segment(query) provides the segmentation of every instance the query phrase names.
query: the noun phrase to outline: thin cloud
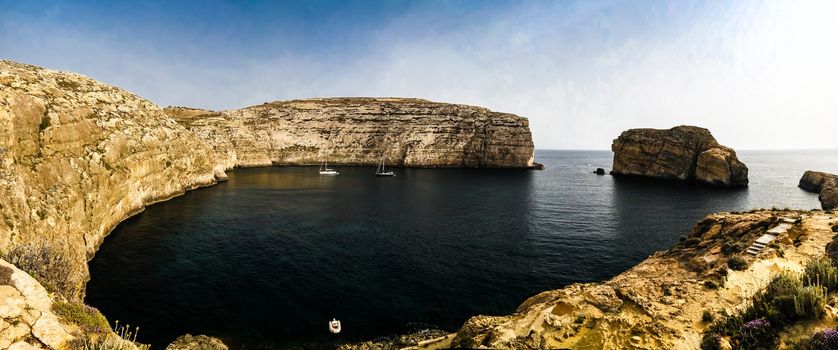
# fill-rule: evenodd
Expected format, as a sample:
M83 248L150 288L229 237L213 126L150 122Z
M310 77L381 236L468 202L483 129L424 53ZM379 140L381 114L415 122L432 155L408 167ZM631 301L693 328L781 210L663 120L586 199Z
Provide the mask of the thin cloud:
M324 96L406 96L480 105L530 118L537 148L607 149L618 132L631 127L669 127L683 123L709 127L722 143L738 148L838 148L838 91L834 82L838 80L838 48L830 44L838 30L838 6L833 2L592 2L584 1L502 4L477 8L456 8L448 3L419 4L379 14L373 23L357 23L333 13L314 34L306 35L303 21L285 25L236 24L213 33L210 24L181 35L174 23L144 34L132 25L132 31L59 22L61 10L42 19L11 11L0 16L0 56L57 69L73 70L132 91L163 105L184 105L215 109L232 109L272 100ZM236 30L263 31L251 39ZM172 37L159 37L169 31Z

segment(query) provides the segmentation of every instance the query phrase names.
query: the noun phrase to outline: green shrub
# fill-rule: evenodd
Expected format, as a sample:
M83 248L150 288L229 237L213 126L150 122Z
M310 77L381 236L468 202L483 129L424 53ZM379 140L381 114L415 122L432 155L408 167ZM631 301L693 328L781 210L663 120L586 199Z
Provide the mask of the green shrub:
M0 285L11 285L11 276L13 272L14 271L10 268L5 266L0 266Z
M148 350L149 346L133 342L111 334L108 334L103 336L92 338L85 338L81 347L79 347L83 350Z
M703 310L702 315L702 319L701 317L702 322L707 323L709 323L713 321L714 320L714 316L712 312L708 310Z
M721 252L726 256L740 252L744 249L744 245L740 243L735 242L733 243L725 242L721 247Z
M837 237L833 237L831 242L828 243L826 247L827 256L830 258L835 266L838 266L838 239L835 238Z
M716 333L711 333L709 334L705 334L702 339L700 346L701 350L721 350L721 336Z
M59 318L68 323L76 324L87 333L99 334L109 332L110 326L106 319L97 309L81 303L57 301L52 304L52 310Z
M795 312L798 317L806 319L820 319L824 314L824 310L826 299L826 292L825 288L818 285L807 285L800 289L794 298Z
M728 259L727 264L730 269L740 271L747 269L748 265L747 261L743 258L737 255L733 255Z
M824 257L820 257L809 261L805 266L803 278L803 284L807 286L814 285L824 286L828 291L833 291L838 290L838 268L836 268L831 259Z
M765 289L765 294L767 298L774 299L785 296L795 296L799 290L803 287L800 277L797 275L787 271L784 271L774 276Z
M49 245L30 244L13 247L4 257L6 260L34 277L50 292L57 292L71 299L77 295L79 291L77 286L76 286L68 280L67 276L71 275L72 269L70 262L61 254L59 249Z

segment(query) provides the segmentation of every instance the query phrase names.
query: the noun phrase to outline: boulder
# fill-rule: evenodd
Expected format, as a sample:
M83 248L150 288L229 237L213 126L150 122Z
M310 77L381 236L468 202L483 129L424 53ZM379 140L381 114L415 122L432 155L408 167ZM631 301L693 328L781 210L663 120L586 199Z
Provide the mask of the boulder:
M605 175L605 170L602 168L597 168L594 172L595 174L600 175Z
M611 144L614 155L612 175L630 175L682 181L694 181L727 187L748 186L748 167L738 160L735 150L719 144L707 129L693 126L679 126L667 130L661 129L632 129L624 132Z
M819 198L823 209L828 210L838 209L838 184L834 183L826 183L822 188Z
M216 338L203 335L192 336L190 333L179 337L173 342L166 347L166 350L227 350L228 348L223 342Z

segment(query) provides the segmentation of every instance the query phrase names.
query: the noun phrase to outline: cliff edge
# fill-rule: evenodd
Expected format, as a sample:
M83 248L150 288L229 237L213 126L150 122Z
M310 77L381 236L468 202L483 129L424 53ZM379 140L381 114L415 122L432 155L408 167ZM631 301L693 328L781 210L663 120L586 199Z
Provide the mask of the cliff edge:
M838 175L822 172L810 171L806 171L800 180L798 185L801 189L819 194L819 199L824 210L829 210L838 208Z
M614 154L612 175L631 175L683 181L694 181L727 187L748 186L748 168L739 161L734 150L719 144L707 129L693 126L678 126L667 130L659 129L631 129L623 132L612 144Z
M143 210L146 205L172 197L194 188L213 184L225 173L212 148L164 114L155 104L121 89L103 84L77 74L55 71L8 61L0 61L0 252L8 253L19 247L27 247L49 256L60 256L68 266L63 281L53 281L63 295L74 300L82 300L88 275L87 263L108 233L121 221Z
M484 108L465 105L440 103L410 98L320 98L312 99L273 102L236 110L217 112L179 107L165 108L166 113L213 147L218 152L226 155L226 166L252 166L320 164L326 157L331 164L363 165L377 165L383 157L388 166L421 167L513 168L533 168L541 166L534 162L534 147L527 119L511 114L494 112Z
M734 314L748 307L754 294L763 289L776 274L782 271L802 272L809 261L825 255L827 246L834 235L835 217L833 213L818 211L756 211L747 213L725 213L711 214L696 225L688 236L672 249L657 253L625 272L605 282L574 284L558 290L544 292L525 301L514 314L507 316L476 316L467 321L448 345L454 347L512 349L699 349L704 332L712 325L706 318L721 317L726 313ZM827 306L825 317L818 322L807 322L785 330L779 340L787 344L801 337L810 337L817 330L835 327L838 309ZM743 253L746 248L767 233L776 234L776 240L753 255Z

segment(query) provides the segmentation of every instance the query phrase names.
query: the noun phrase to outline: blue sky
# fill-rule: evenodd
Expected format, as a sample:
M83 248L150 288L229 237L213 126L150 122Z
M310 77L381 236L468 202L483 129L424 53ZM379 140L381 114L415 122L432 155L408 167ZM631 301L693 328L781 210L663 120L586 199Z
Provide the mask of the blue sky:
M0 1L0 58L80 73L139 94L162 106L177 105L216 109L232 109L274 100L328 96L401 96L477 105L529 117L538 148L606 149L621 130L634 127L668 127L685 123L709 127L721 142L739 149L790 148L838 148L838 63L838 48L833 43L838 32L838 1L285 1L147 1L141 2L73 1Z

